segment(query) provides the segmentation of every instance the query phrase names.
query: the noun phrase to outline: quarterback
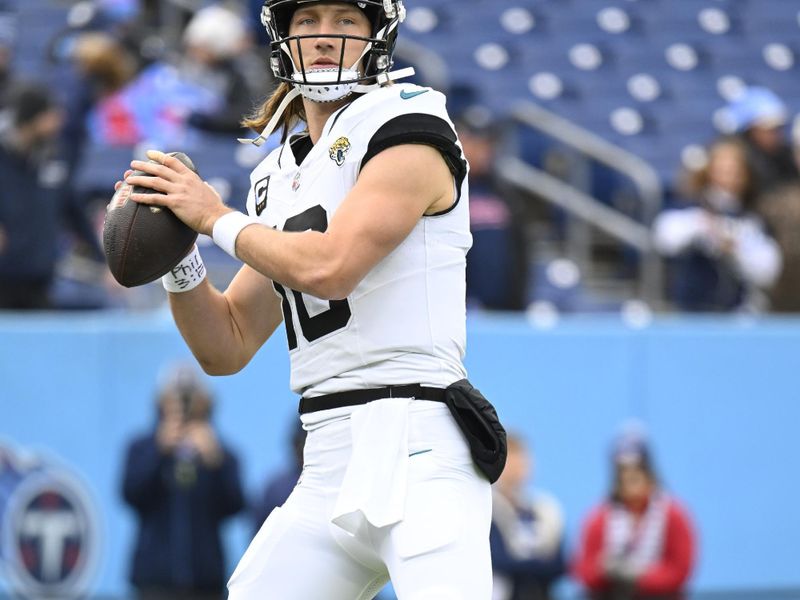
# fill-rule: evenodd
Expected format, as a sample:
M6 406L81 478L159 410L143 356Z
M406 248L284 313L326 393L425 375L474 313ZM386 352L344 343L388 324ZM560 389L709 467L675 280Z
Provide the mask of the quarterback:
M210 375L239 372L283 321L291 362L291 388L300 395L300 415L307 434L301 478L287 502L272 512L240 561L228 584L230 600L358 600L372 598L390 578L400 600L488 600L492 594L488 538L491 510L490 475L476 462L473 444L486 437L468 435L446 397L455 384L465 379L465 257L470 246L467 166L442 94L429 88L394 82L409 73L391 70L397 29L406 14L402 0L265 0L261 18L271 38L271 68L281 84L247 124L262 134L245 142L259 144L280 126L285 140L252 171L246 215L224 205L215 191L175 158L151 150L152 162L134 161L131 166L152 176L127 176L126 182L157 192L131 195L134 201L170 207L181 220L245 263L223 293L208 282L196 247L179 268L163 277L175 322L200 364ZM300 122L306 126L302 133L289 135ZM197 272L187 287L186 272Z

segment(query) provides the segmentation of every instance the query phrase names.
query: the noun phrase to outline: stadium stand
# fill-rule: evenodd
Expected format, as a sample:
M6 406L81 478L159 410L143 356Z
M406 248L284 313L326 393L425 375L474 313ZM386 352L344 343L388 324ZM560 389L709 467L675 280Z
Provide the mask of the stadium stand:
M476 101L509 118L521 102L534 103L644 161L658 177L664 193L668 195L685 158L730 128L723 107L746 85L769 87L785 100L792 114L800 111L800 11L796 3L782 0L511 0L500 3L490 0L409 0L405 36L416 47L412 59L421 71L434 61L446 65L449 88L474 87ZM58 77L58 66L48 62L44 48L69 19L76 20L77 4L63 0L27 0L18 2L19 21L15 52L16 71ZM578 187L601 203L648 227L653 214L630 200L631 176L589 157L589 164L578 167L589 174ZM251 162L238 160L236 141L222 136L192 143L194 161L228 182L232 202L242 202ZM547 170L552 151L564 148L565 140L553 140L511 118L517 130L509 146L534 166ZM103 175L126 150L92 148L84 176L105 182L116 177ZM640 260L623 248L623 263ZM608 248L620 248L619 238L605 241ZM561 173L561 177L575 186L576 176ZM559 223L560 209L555 211L554 223ZM638 294L631 287L622 294Z
M792 2L749 0L636 0L625 2L609 0L515 1L499 9L494 2L470 2L470 10L463 10L463 2L431 1L412 4L410 29L414 30L416 11L436 15L436 22L420 19L426 26L413 32L416 41L439 52L450 66L453 84L474 84L482 103L504 113L523 100L533 102L644 160L657 172L666 195L670 193L683 159L730 129L723 107L746 85L760 85L775 90L795 113L800 107L797 64L798 7ZM628 196L629 179L593 162L582 189L603 203L614 207L620 195ZM528 131L517 136L519 153L535 166L544 169L553 150L559 151L563 144L541 139L539 132ZM624 200L622 211L647 224L633 203ZM622 265L631 260L630 252L622 251ZM622 288L622 297L637 292ZM619 248L618 238L606 246Z

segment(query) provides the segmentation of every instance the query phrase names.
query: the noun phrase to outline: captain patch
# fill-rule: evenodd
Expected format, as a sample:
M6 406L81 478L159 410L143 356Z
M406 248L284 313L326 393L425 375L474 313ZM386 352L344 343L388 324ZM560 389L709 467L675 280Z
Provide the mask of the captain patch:
M256 183L254 187L255 197L255 207L256 215L259 217L266 207L270 176L268 175Z

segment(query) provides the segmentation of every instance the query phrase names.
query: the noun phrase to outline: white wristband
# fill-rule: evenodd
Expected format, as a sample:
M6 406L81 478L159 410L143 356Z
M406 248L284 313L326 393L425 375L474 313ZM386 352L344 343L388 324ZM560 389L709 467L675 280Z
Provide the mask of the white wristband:
M206 269L199 252L197 245L194 245L192 251L179 263L175 266L161 278L163 287L169 292L176 293L186 292L198 286L206 277Z
M239 234L245 227L260 222L254 218L237 211L233 211L226 214L219 218L213 225L212 234L213 241L228 254L234 258L238 258L235 252L235 246L236 240Z

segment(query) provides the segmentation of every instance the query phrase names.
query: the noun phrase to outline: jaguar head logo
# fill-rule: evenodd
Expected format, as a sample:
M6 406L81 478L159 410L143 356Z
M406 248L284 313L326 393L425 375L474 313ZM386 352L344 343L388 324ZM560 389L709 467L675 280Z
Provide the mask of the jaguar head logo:
M345 156L350 149L351 145L347 137L340 137L333 143L329 149L329 156L338 166L342 166L345 160Z

